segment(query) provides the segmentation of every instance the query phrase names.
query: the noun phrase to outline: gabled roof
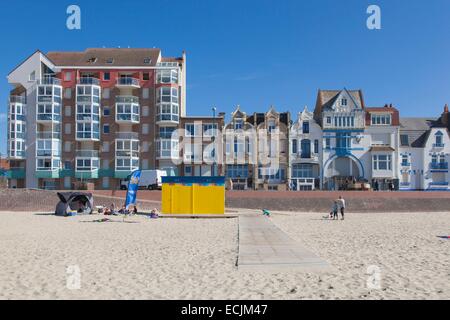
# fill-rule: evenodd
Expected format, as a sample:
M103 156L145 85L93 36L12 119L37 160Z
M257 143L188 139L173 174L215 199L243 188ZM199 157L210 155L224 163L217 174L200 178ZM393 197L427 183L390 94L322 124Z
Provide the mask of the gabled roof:
M365 105L363 95L361 90L348 90L345 88L342 90L323 90L319 89L314 114L317 115L321 114L323 110L331 107L337 100L341 93L346 92L350 97L356 105L364 109Z
M57 66L97 66L101 67L112 66L155 66L160 56L161 50L156 48L89 48L84 51L78 52L49 52L47 55L50 60Z

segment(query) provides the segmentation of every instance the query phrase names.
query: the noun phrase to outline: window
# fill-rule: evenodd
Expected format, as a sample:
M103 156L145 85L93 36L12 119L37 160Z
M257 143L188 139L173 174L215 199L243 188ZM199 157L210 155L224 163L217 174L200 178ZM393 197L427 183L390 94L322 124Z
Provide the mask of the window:
M301 140L301 158L311 158L311 143L309 139L305 139Z
M391 123L391 114L372 114L371 117L371 124L374 125L390 125Z
M185 127L185 135L188 137L195 136L196 134L195 129L195 125L193 124L186 124Z
M346 98L342 98L341 101L341 106L347 106L347 99Z
M36 72L34 71L30 73L29 76L29 81L35 81L36 79Z
M109 124L104 124L103 127L103 133L105 134L109 134L110 132L110 128Z
M71 123L66 123L65 126L65 134L71 134Z
M71 81L72 79L72 72L65 72L64 77L64 81Z
M316 138L316 140L314 140L314 153L317 154L319 153L319 142Z
M297 154L298 150L297 144L297 140L295 139L293 140L292 141L292 152L293 154Z
M108 88L104 88L102 92L103 92L103 98L105 99L109 99L110 97L110 89Z
M107 58L106 63L109 64L113 64L114 63L114 59L112 58Z
M66 88L64 91L64 98L67 99L71 99L72 95L72 89L70 88Z
M262 167L260 166L258 169L258 178L260 179L277 180L284 179L284 169L278 168L274 168L266 167L268 168Z
M150 74L148 72L144 72L146 73L143 73L143 80L146 81L150 80Z
M203 135L208 137L217 136L217 124L204 124L203 127Z
M142 127L142 134L149 134L149 124L143 124Z
M142 96L144 99L148 99L149 97L149 88L143 88L142 92Z
M76 170L79 171L91 171L95 170L99 168L99 160L94 158L77 158L76 163Z
M102 180L102 186L104 189L108 189L109 187L109 177L103 177Z
M400 137L401 146L407 146L409 145L408 136L409 135L401 134Z
M293 164L292 169L292 178L312 178L313 176L313 168L312 164Z
M70 161L65 161L64 164L64 169L67 170L72 170L72 162Z
M174 140L166 139L168 140L163 140L161 139L157 145L157 156L166 158L169 157L178 157L179 149L179 145L178 141Z
M110 110L109 106L105 106L104 108L103 106L103 116L109 116L110 114Z
M143 106L142 109L142 115L145 116L149 116L149 106Z
M192 166L185 166L185 175L186 175L190 176L192 173Z
M303 124L302 129L303 133L307 134L308 132L309 134L309 121L304 121Z
M331 138L327 137L325 139L325 148L327 149L331 149Z
M65 115L66 117L70 117L71 115L71 106L65 106Z
M226 176L229 178L247 178L249 174L248 171L248 165L227 165L226 170Z
M109 81L110 79L110 72L104 72L103 75L103 80L105 81Z
M435 135L435 147L442 147L444 146L443 141L443 135L441 131L438 131Z
M102 152L109 152L110 143L106 141L104 141L102 145Z
M160 127L159 130L159 137L162 138L167 139L171 139L174 132L176 132L176 127Z
M332 118L329 116L326 117L326 122L327 124L331 124Z
M403 154L401 157L402 160L401 163L402 166L408 166L409 164L408 158L409 158L407 154Z
M178 71L176 70L159 70L157 74L157 81L158 83L171 84L177 84L178 82Z
M234 128L235 130L239 130L243 129L243 120L241 119L236 119L234 124Z
M71 150L71 142L69 141L65 141L64 146L64 151L66 152L70 152Z
M391 170L391 156L389 155L373 155L373 170Z
M268 125L268 132L270 132L274 131L276 127L275 122L274 120L269 120Z
M150 64L151 63L151 59L149 58L144 58L144 64Z

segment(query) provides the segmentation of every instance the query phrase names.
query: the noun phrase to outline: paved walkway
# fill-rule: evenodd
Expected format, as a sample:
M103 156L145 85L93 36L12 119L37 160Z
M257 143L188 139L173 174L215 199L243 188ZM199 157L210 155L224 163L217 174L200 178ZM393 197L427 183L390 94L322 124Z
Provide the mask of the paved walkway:
M251 214L239 215L239 241L238 270L251 271L270 271L274 272L295 271L322 271L329 267L328 263L300 245L272 223L269 218L261 215Z

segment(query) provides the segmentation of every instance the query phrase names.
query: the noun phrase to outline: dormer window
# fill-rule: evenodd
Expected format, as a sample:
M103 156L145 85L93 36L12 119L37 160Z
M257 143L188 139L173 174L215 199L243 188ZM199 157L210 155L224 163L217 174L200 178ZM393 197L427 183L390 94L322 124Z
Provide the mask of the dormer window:
M347 99L346 98L342 98L341 101L341 106L347 106Z
M372 114L371 117L371 124L374 125L391 125L391 114Z
M239 130L243 129L243 120L241 119L236 119L235 121L234 128L235 130Z
M275 130L276 126L275 124L275 120L269 120L268 125L268 131L271 132Z
M96 63L97 59L96 57L92 57L88 59L87 62L90 63Z
M106 61L107 64L113 64L114 60L113 58L108 58Z
M149 58L145 58L144 60L144 64L150 64L151 63L151 59Z
M435 145L433 146L438 147L442 147L444 146L443 141L443 135L441 131L438 131L435 135Z

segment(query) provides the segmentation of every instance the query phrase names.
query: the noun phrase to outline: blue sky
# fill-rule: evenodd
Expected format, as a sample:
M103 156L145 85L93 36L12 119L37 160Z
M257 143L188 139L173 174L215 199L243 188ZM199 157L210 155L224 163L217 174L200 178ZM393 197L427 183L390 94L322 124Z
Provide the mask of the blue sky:
M279 111L290 111L295 114L306 105L313 109L318 89L363 89L367 106L377 106L392 103L399 108L402 116L439 116L445 103L450 103L450 0L391 0L387 1L343 0L277 0L230 0L224 1L206 0L86 1L43 0L39 1L1 1L0 16L2 60L0 68L1 133L6 132L6 101L10 89L5 76L19 63L38 48L45 52L59 50L83 50L87 47L160 47L166 56L179 56L184 48L187 52L187 110L190 115L210 114L212 105L229 114L238 103L247 112L266 111L272 103ZM80 5L82 12L82 30L70 32L66 27L66 8L71 4ZM366 9L371 4L380 5L382 14L382 30L369 30L366 26ZM0 152L6 153L6 134L0 134Z

